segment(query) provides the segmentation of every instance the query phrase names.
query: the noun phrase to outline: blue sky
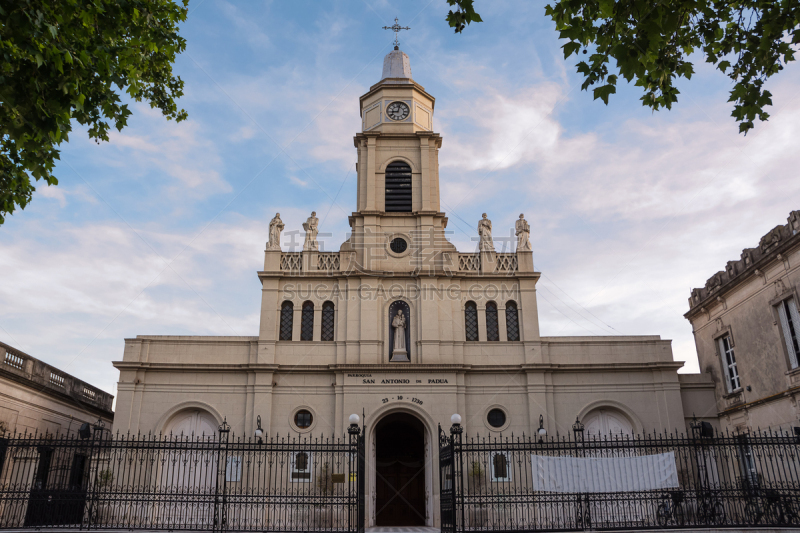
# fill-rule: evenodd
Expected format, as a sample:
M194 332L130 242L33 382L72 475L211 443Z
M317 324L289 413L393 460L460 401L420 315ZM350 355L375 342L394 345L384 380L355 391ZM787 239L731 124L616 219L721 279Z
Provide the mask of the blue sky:
M57 167L59 187L40 186L30 207L8 218L0 233L0 339L114 394L117 375L110 362L122 358L124 338L144 334L257 335L260 289L256 273L262 266L268 221L279 210L288 230L298 230L312 209L318 212L326 250L338 250L355 204L354 135L360 127L358 97L379 79L384 55L391 50L393 34L380 28L397 18L412 30L401 34L401 49L409 55L414 79L436 98L434 128L444 139L440 157L442 205L449 217L450 239L463 251L475 250L476 223L485 210L493 221L496 237L509 230L520 212L531 222L535 267L543 273L538 292L542 335L658 334L672 340L675 357L698 371L691 327L683 317L691 287L697 287L799 207L800 70L793 64L768 85L774 94L771 120L743 138L730 115L728 79L701 62L691 83L680 83L680 101L672 110L653 113L640 105L638 88L623 85L607 107L581 90L573 59L564 61L557 35L540 2L476 0L484 21L457 37L446 24L446 1L285 2L193 0L182 33L189 45L174 67L187 84L180 104L190 115L184 123L169 122L143 104L134 104L129 127L98 146L76 127Z

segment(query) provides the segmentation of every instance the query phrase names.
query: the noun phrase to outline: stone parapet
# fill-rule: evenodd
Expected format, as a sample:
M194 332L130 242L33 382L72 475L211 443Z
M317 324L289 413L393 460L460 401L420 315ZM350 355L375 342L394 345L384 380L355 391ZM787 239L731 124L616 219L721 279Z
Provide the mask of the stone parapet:
M103 411L104 416L113 417L112 404L114 396L37 359L7 344L0 342L0 375L57 396L67 396L83 405Z
M800 244L800 210L791 211L786 224L777 226L762 237L757 248L750 248L744 249L739 260L728 262L725 269L716 273L708 279L704 287L692 289L689 301L690 310L685 314L686 318L706 307L722 293L734 286L746 280L751 274L763 276L763 266L774 260L781 260L788 249Z

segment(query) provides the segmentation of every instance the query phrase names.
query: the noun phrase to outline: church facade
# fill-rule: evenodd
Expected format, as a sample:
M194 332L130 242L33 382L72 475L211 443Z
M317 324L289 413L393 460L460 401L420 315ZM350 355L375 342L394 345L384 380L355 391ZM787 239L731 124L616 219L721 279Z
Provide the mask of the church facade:
M360 98L362 128L353 139L358 154L356 207L349 219L352 234L337 252L320 252L317 242L318 220L313 213L305 224L306 238L302 252L283 252L279 243L284 225L278 214L271 222L263 269L258 272L262 296L257 337L139 336L126 340L123 359L114 363L120 374L114 431L213 434L225 417L236 435L252 436L259 421L266 435L343 437L351 414L365 416L367 456L367 525L439 525L437 427L449 428L452 414L459 413L467 436L531 435L543 430L564 435L578 418L590 433L630 434L655 430L685 430L687 416L714 402L713 383L676 373L683 363L674 361L670 341L654 336L580 337L542 337L539 330L536 288L540 275L534 267L527 222L521 214L514 229L518 239L515 253L496 253L490 217L485 214L478 224L478 252L460 252L446 239L447 215L441 210L438 158L443 139L433 128L434 98L412 79L409 58L397 48L385 58L382 78Z

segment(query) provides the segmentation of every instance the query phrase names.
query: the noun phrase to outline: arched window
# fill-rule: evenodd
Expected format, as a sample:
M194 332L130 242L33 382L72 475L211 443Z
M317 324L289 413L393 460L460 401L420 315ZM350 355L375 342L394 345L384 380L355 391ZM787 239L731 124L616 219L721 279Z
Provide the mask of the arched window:
M497 306L495 302L491 301L486 303L486 341L499 341L498 314Z
M292 341L293 321L293 303L290 301L284 301L281 306L279 340L286 341Z
M519 330L519 324L517 306L514 301L507 301L505 310L506 316L507 340L510 341L520 341Z
M474 301L468 301L465 305L465 329L466 341L479 341L478 328L478 322L477 307Z
M335 310L333 302L329 301L324 302L322 307L321 338L322 341L334 341L334 322Z
M412 212L412 174L410 166L406 163L401 161L396 161L389 164L385 171L385 211L390 212Z
M303 302L301 317L301 341L313 341L314 304L310 301Z

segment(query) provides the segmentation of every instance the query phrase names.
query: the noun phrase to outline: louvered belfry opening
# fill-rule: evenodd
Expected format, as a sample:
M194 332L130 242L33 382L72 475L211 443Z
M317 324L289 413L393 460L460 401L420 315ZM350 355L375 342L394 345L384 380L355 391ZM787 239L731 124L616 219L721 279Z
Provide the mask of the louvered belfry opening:
M400 161L395 161L388 165L385 172L385 211L390 212L412 212L412 174L410 166L404 162Z

